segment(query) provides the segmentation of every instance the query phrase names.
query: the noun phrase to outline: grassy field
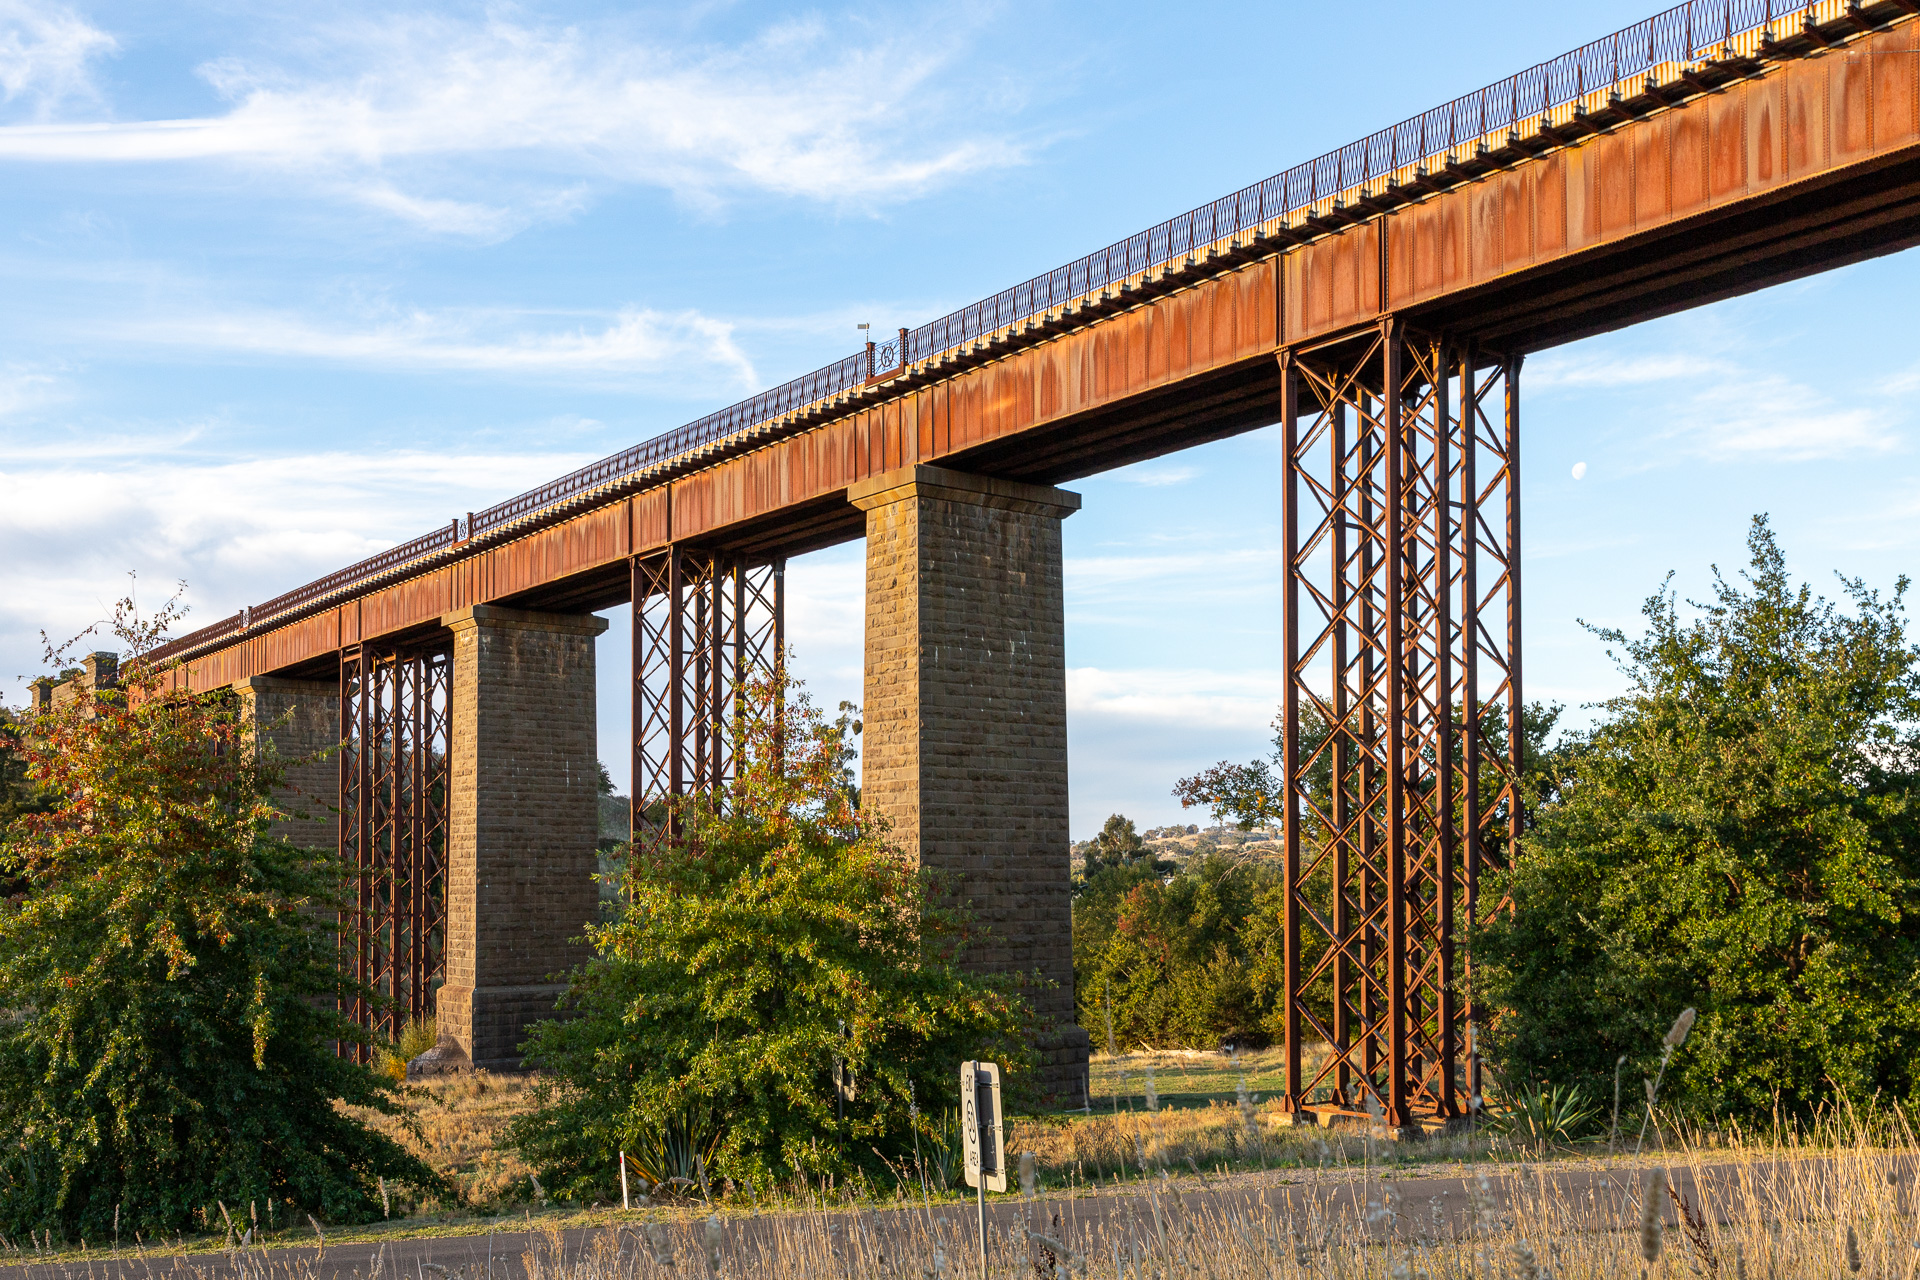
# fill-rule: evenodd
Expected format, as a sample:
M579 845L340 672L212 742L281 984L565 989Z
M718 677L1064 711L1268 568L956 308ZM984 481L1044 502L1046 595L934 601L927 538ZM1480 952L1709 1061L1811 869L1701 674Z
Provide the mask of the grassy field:
M1014 1119L1008 1139L1011 1149L1036 1151L1053 1181L1108 1182L1139 1176L1141 1162L1159 1157L1176 1168L1226 1172L1245 1167L1319 1165L1365 1143L1353 1133L1329 1134L1286 1127L1272 1099L1281 1082L1282 1051L1271 1050L1230 1060L1226 1055L1173 1051L1093 1058L1092 1111ZM502 1140L506 1124L532 1106L532 1076L478 1073L415 1084L407 1090L408 1116L417 1132L398 1119L367 1112L362 1117L403 1143L461 1188L471 1209L498 1212L537 1201L527 1164ZM1466 1148L1452 1141L1408 1144L1407 1160L1427 1162L1460 1159ZM959 1177L952 1161L928 1149L929 1184L935 1193L951 1192ZM1238 1107L1237 1090L1243 1073L1256 1106L1252 1133ZM882 1200L901 1188L877 1184L865 1190Z
M1737 1280L1824 1275L1920 1280L1920 1238L1913 1181L1920 1149L1897 1111L1864 1125L1847 1113L1805 1132L1773 1137L1680 1133L1638 1159L1608 1156L1604 1140L1530 1149L1488 1131L1400 1142L1285 1123L1273 1097L1281 1056L1275 1051L1241 1057L1170 1052L1095 1058L1093 1111L1015 1119L1008 1149L1035 1154L1037 1177L1028 1225L993 1241L992 1277L1212 1278L1340 1276L1360 1280L1648 1276ZM521 1263L532 1280L620 1280L667 1275L814 1277L857 1275L930 1277L976 1275L969 1198L952 1161L930 1149L922 1166L865 1184L781 1188L777 1193L655 1204L628 1214L613 1206L546 1205L501 1131L531 1105L533 1077L480 1074L417 1085L407 1093L414 1127L374 1118L462 1187L465 1205L428 1205L396 1221L328 1233L330 1243L530 1228L538 1238ZM1470 1215L1401 1201L1398 1188L1449 1178L1472 1199ZM1666 1191L1666 1171L1694 1170L1691 1199ZM204 1257L224 1241L177 1241L172 1254ZM305 1230L258 1237L263 1245L314 1244ZM1591 1175L1578 1195L1558 1181L1574 1170ZM318 1276L291 1261L273 1264L294 1280ZM1255 1105L1237 1104L1242 1070ZM907 1218L872 1215L917 1205ZM71 1254L42 1255L58 1271Z
M475 1208L503 1208L530 1198L530 1167L502 1141L505 1125L531 1107L533 1076L479 1072L414 1084L406 1090L407 1113L418 1132L396 1118L365 1111L355 1112L373 1126L391 1135L456 1184Z
M1263 1099L1282 1091L1284 1084L1284 1049L1276 1048L1238 1055L1237 1060L1220 1053L1184 1050L1143 1051L1115 1056L1095 1054L1090 1068L1090 1095L1095 1111L1144 1107L1147 1082L1151 1078L1161 1107L1171 1109L1203 1107L1224 1101L1235 1101L1238 1083L1243 1075L1249 1090Z
M1454 1167L1454 1207L1429 1204L1387 1143L1345 1151L1351 1162L1294 1176L1244 1174L1246 1194L1178 1175L1154 1153L1134 1195L1093 1197L1055 1184L1009 1198L986 1238L989 1280L1063 1279L1348 1280L1671 1280L1914 1279L1920 1272L1914 1179L1920 1152L1898 1115L1883 1115L1871 1126L1844 1115L1782 1142L1741 1139L1629 1157L1577 1159L1590 1176L1573 1181L1562 1167L1513 1159ZM888 1204L839 1203L816 1197L797 1201L654 1207L629 1213L513 1215L531 1238L506 1274L537 1280L653 1280L676 1276L832 1280L850 1276L953 1280L980 1275L971 1207L937 1200L888 1214ZM311 1247L291 1256L235 1250L221 1259L144 1258L135 1273L156 1280L209 1280L238 1273L255 1280L320 1280L329 1267ZM36 1280L97 1278L98 1253L90 1260L29 1256ZM1206 1110L1160 1113L1164 1126L1199 1123ZM434 1268L435 1274L500 1280L500 1272ZM1095 1121L1057 1126L1087 1134Z

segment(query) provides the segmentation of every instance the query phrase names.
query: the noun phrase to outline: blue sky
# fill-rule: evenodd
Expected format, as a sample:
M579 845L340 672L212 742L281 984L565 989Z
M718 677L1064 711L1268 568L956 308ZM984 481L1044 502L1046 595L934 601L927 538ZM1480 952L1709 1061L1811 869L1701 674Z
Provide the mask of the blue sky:
M136 570L148 596L183 578L198 621L218 617L849 352L859 323L910 326L1647 14L1640 6L1375 6L1184 4L791 7L730 4L403 6L157 3L63 4L0 0L0 668L9 702L39 670L39 629L68 633L100 615ZM1625 626L1670 568L1682 593L1706 594L1710 565L1738 566L1748 517L1770 512L1795 569L1826 585L1836 568L1884 586L1916 563L1915 356L1908 316L1920 272L1908 253L1535 356L1523 376L1528 693L1581 708L1622 683L1578 620ZM1073 831L1083 837L1116 809L1150 826L1184 817L1168 791L1182 773L1263 751L1278 692L1277 444L1259 433L1077 483L1086 507L1066 524ZM857 543L796 561L789 580L796 665L827 705L859 694L861 567ZM603 640L603 755L622 774L624 630Z

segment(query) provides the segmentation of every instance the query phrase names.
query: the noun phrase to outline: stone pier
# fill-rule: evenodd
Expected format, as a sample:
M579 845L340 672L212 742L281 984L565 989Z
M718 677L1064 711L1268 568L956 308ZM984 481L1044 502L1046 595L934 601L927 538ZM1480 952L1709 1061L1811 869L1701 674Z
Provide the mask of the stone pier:
M1053 985L1032 997L1043 1024L1041 1088L1065 1105L1079 1105L1085 1085L1090 1041L1074 1022L1061 522L1081 505L1078 494L917 464L853 485L848 500L866 512L867 541L862 803L891 819L896 840L970 906L982 931L965 958L975 971L1037 973Z
M270 741L278 755L288 762L285 790L276 798L289 815L272 824L269 833L303 849L337 852L340 763L337 754L326 754L341 741L340 687L337 680L317 681L260 676L241 679L231 686L243 701L243 713L263 741Z
M451 830L448 845L446 982L438 994L437 1021L443 1048L456 1044L475 1068L515 1069L528 1024L553 1016L564 971L586 959L588 950L579 940L599 912L595 882L598 790L594 640L609 624L597 616L534 613L493 606L474 606L441 620L453 633Z

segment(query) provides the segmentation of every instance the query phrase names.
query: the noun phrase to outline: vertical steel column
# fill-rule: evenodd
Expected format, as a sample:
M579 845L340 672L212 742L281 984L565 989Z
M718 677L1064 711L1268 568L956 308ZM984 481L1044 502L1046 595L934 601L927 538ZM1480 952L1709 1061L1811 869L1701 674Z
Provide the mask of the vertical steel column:
M1381 548L1377 514L1391 489L1391 481L1379 474L1382 456L1380 425L1364 385L1358 385L1355 424L1360 436L1357 464L1359 516L1356 531L1362 543L1357 592L1360 618L1355 640L1362 652L1357 700L1360 710L1360 743L1368 744L1367 750L1356 752L1359 841L1359 882L1355 896L1359 911L1348 932L1334 935L1356 945L1357 969L1349 969L1349 980L1357 986L1362 1033L1359 1063L1366 1088L1357 1088L1350 1076L1338 1099L1349 1106L1360 1106L1380 1067L1383 992L1374 968L1384 948L1378 918L1382 882L1378 862L1383 829L1380 819L1380 768L1370 746L1378 741L1380 684L1386 661L1379 625L1384 605L1381 576L1388 561ZM1351 630L1342 615L1335 633L1344 636ZM1343 418L1345 407L1334 401L1333 412ZM1351 842L1341 841L1340 852L1351 852ZM1338 789L1346 791L1348 782L1339 778ZM1353 986L1341 998L1352 999ZM1336 951L1349 954L1345 944Z
M1479 357L1389 320L1363 338L1282 357L1288 683L1283 705L1286 847L1288 1102L1293 1109L1379 1107L1392 1126L1460 1114L1460 1087L1478 1088L1476 1062L1458 1077L1475 1010L1461 1001L1455 929L1476 919L1478 873L1494 841L1509 848L1520 819L1517 732L1498 743L1494 723L1518 724L1515 438L1518 409L1508 362L1478 370ZM1507 381L1505 430L1494 431L1484 418L1494 380ZM1497 640L1484 624L1504 605L1510 624ZM1325 1042L1326 1058L1307 1072L1315 1041ZM1324 740L1308 740L1307 727L1325 727ZM1482 518L1498 505L1503 523Z
M1350 713L1349 647L1346 627L1334 627L1331 637L1332 714L1327 726L1332 778L1336 780L1329 797L1331 822L1325 838L1332 844L1332 936L1346 938L1353 927L1346 833L1354 819L1353 795L1345 782L1354 766L1348 735L1336 731ZM1348 471L1345 406L1336 402L1330 416L1332 465L1331 484L1331 616L1342 619L1349 605L1348 503L1351 499ZM1332 1035L1338 1064L1334 1077L1334 1097L1345 1100L1353 1084L1345 1056L1352 1049L1353 1011L1348 996L1353 979L1350 959L1344 949L1336 951L1333 967ZM1291 397L1289 421L1299 410L1297 373ZM1287 928L1290 941L1298 934L1296 911L1288 916ZM1297 430L1289 435L1289 466L1297 450ZM1297 666L1297 643L1289 642L1290 671ZM1290 1096L1299 1092L1298 1079L1289 1083ZM1297 989L1298 981L1289 981L1288 990ZM1298 562L1296 530L1294 562Z
M1455 567L1461 557L1455 545L1460 535L1459 504L1455 497L1456 464L1455 427L1450 411L1451 371L1444 346L1433 341L1423 346L1423 365L1432 400L1433 462L1430 535L1433 545L1434 698L1433 704L1436 842L1430 857L1430 878L1426 888L1432 904L1434 934L1430 946L1434 970L1434 1037L1425 1056L1422 1083L1440 1116L1456 1115L1455 1094L1454 887L1458 861L1455 810L1458 797L1456 707L1461 705L1456 680L1463 638L1457 627Z
M1283 597L1286 668L1296 670L1300 663L1299 534L1300 517L1298 463L1298 378L1290 352L1281 353L1282 388L1282 428L1285 438L1283 498L1283 552L1289 571ZM1283 869L1285 896L1284 981L1288 992L1299 989L1300 945L1298 904L1302 894L1302 814L1299 804L1287 803L1283 812ZM1282 742L1284 776L1290 779L1300 776L1300 708L1295 680L1288 680L1283 697ZM1286 1090L1289 1097L1298 1097L1301 1090L1302 1024L1298 1009L1290 1000L1285 1010Z
M671 735L667 797L684 795L688 786L684 768L686 735L685 670L687 632L685 610L687 556L670 547L667 557L667 632L669 652L668 726ZM668 804L666 835L670 838L677 835L679 818Z
M1524 799L1519 784L1525 765L1524 709L1520 671L1518 357L1490 359L1470 347L1461 359L1461 383L1471 388L1472 408L1462 413L1471 447L1471 478L1462 484L1471 501L1469 526L1473 576L1462 592L1472 611L1469 621L1472 687L1468 704L1480 710L1468 721L1476 742L1469 762L1472 811L1465 854L1463 905L1469 927L1485 916L1478 897L1482 869L1505 867L1525 822ZM1481 1066L1475 1045L1478 1015L1469 968L1464 974L1468 1047L1465 1087L1471 1097L1482 1092Z
M642 856L670 837L671 816L666 810L666 798L674 793L673 770L680 743L672 713L672 690L677 684L674 616L678 611L669 604L678 596L673 554L664 554L630 561L631 619L632 624L631 711L630 838L635 853Z
M1485 747L1480 685L1479 534L1482 518L1478 481L1480 400L1476 369L1476 346L1469 341L1452 353L1458 365L1453 372L1460 389L1459 417L1464 426L1460 465L1461 521L1466 531L1460 567L1464 661L1462 673L1463 706L1462 799L1463 872L1469 921L1477 892L1477 877L1483 847L1481 781L1481 757ZM1478 1092L1470 1057L1468 1091Z
M1507 717L1509 733L1509 782L1512 789L1509 810L1509 856L1523 832L1524 806L1519 787L1525 769L1522 694L1520 473L1519 408L1519 378L1522 356L1510 356L1504 365L1503 438L1506 467L1505 513L1506 517L1507 620Z
M368 911L366 877L356 872L365 866L368 843L368 791L365 756L367 706L362 691L366 678L365 653L356 645L341 652L340 696L339 851L342 866L356 869L351 904L343 904L336 941L339 967L363 987L365 983L360 944ZM354 1023L369 1025L365 998L358 992L340 1003L339 1010ZM357 1047L354 1056L365 1058Z
M1384 422L1389 488L1385 512L1385 542L1389 558L1385 615L1387 673L1386 716L1387 907L1386 970L1388 1059L1383 1104L1389 1125L1404 1125L1407 1111L1406 1012L1408 998L1406 916L1407 771L1406 586L1403 504L1407 466L1401 407L1402 331L1396 320L1382 321Z

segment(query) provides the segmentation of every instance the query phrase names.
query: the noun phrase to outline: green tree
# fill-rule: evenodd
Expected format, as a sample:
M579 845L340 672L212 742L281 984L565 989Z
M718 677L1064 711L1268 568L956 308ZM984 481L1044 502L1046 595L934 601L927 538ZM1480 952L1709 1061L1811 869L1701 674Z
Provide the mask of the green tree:
M1119 814L1112 814L1106 821L1102 829L1087 848L1084 874L1089 880L1104 869L1126 866L1144 860L1152 862L1144 840L1137 834L1134 822Z
M336 1102L395 1112L389 1085L330 1051L332 1041L365 1042L365 1034L325 1007L351 990L336 968L333 938L316 921L339 900L337 865L268 835L284 767L225 698L171 696L172 671L143 661L176 613L172 604L143 624L123 601L114 625L131 652L122 690L82 694L9 739L50 806L18 817L0 858L25 892L0 906L0 986L10 1013L0 1025L0 1126L10 1136L0 1154L0 1229L17 1238L31 1230L99 1241L117 1226L124 1235L191 1229L206 1205L274 1201L342 1221L379 1215L378 1176L444 1194L442 1181L394 1142L341 1112Z
M1103 1040L1109 1014L1118 1046L1145 1044L1210 1047L1226 1039L1253 1046L1268 1039L1266 1012L1253 983L1249 923L1262 915L1263 900L1279 882L1271 865L1207 853L1169 875L1148 861L1108 868L1093 878L1074 903L1074 948L1078 1017L1098 1041Z
M1844 1094L1920 1098L1920 838L1920 651L1907 642L1904 577L1889 598L1843 577L1845 609L1792 582L1764 516L1749 532L1750 566L1736 582L1715 574L1715 597L1687 621L1670 586L1647 600L1643 635L1596 629L1629 681L1628 692L1604 705L1608 717L1561 755L1556 798L1542 807L1505 886L1514 906L1473 939L1479 997L1496 1012L1487 1046L1512 1077L1605 1087L1620 1054L1645 1067L1657 1057L1662 1033L1681 1007L1698 1006L1698 1026L1667 1074L1668 1097L1703 1111L1756 1113Z
M625 864L623 907L616 921L589 930L596 957L573 974L564 1005L573 1016L537 1026L525 1050L553 1076L537 1111L513 1125L511 1137L552 1188L571 1196L607 1195L617 1187L616 1151L659 1150L669 1136L706 1153L710 1174L765 1186L798 1174L847 1173L879 1151L894 1161L913 1152L910 1101L935 1114L954 1104L954 1071L966 1058L997 1058L1017 1077L1031 1068L1030 1014L1015 977L967 975L958 965L968 917L888 841L885 825L856 807L848 781L850 718L829 724L803 693L769 677L750 684L736 782L721 795L696 795L679 807L683 836L658 855Z

